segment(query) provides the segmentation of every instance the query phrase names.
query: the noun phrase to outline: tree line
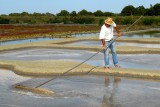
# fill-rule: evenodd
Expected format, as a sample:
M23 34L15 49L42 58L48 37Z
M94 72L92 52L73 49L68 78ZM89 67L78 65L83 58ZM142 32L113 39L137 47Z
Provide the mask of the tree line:
M137 16L141 15L148 16L159 16L160 14L160 4L158 3L152 6L151 4L150 8L146 8L143 6L135 7L131 5L126 6L122 9L121 13L116 14L118 13L107 12L103 12L100 10L94 11L96 12L91 12L84 9L78 12L75 11L69 12L66 10L62 10L58 13L56 14L48 13L50 12L44 13L37 13L35 12L31 14L27 12L17 13L11 13L7 15L0 15L0 24L25 24L23 23L30 24L49 24L56 23L73 24L98 24L96 23L100 24L103 23L105 17L109 16L113 17L128 16ZM132 21L128 19L126 19L124 20L126 21L120 24L127 24ZM150 19L147 20L150 20L150 23L154 22L155 19L151 21ZM128 20L128 23L127 21Z

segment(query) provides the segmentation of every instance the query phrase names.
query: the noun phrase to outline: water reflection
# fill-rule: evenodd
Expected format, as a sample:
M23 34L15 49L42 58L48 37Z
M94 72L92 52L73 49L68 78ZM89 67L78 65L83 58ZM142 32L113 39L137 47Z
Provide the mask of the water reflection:
M101 107L121 107L120 104L116 104L116 94L118 90L118 83L122 80L118 77L114 77L114 78L112 81L109 77L105 77L104 79L104 83L106 88L105 96L104 94L103 99Z

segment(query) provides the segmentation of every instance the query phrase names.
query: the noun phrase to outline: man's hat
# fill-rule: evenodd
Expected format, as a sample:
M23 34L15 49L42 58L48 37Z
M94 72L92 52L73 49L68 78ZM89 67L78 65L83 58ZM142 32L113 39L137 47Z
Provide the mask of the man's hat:
M112 23L115 22L111 19L113 18L108 17L105 21L105 24L112 25Z

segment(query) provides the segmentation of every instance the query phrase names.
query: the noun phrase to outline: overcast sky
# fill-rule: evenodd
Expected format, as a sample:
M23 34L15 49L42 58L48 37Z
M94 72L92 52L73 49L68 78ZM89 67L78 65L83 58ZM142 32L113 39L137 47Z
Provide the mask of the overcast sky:
M74 11L78 12L84 9L88 11L95 12L96 10L100 10L104 12L107 12L120 13L121 11L125 6L132 5L135 7L142 6L142 4L145 8L149 8L150 6L150 4L155 5L156 3L160 3L160 0L0 0L0 14L18 13L25 12L23 11L30 13L36 12L40 13L44 13L49 12L54 14L58 13L62 10L66 10L70 12Z

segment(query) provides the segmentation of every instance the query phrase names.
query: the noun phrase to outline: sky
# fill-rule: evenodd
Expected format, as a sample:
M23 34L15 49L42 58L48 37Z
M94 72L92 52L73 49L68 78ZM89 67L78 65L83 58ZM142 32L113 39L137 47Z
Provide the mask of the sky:
M57 14L58 13L62 10L66 10L69 12L75 11L78 12L84 9L88 11L94 12L98 10L100 10L104 12L107 12L120 13L121 11L125 6L132 5L135 7L142 6L142 5L146 8L150 8L150 4L155 5L156 3L160 3L160 0L0 0L0 14L20 13L23 12L33 13L35 12L40 13L44 13L48 12L53 14Z

